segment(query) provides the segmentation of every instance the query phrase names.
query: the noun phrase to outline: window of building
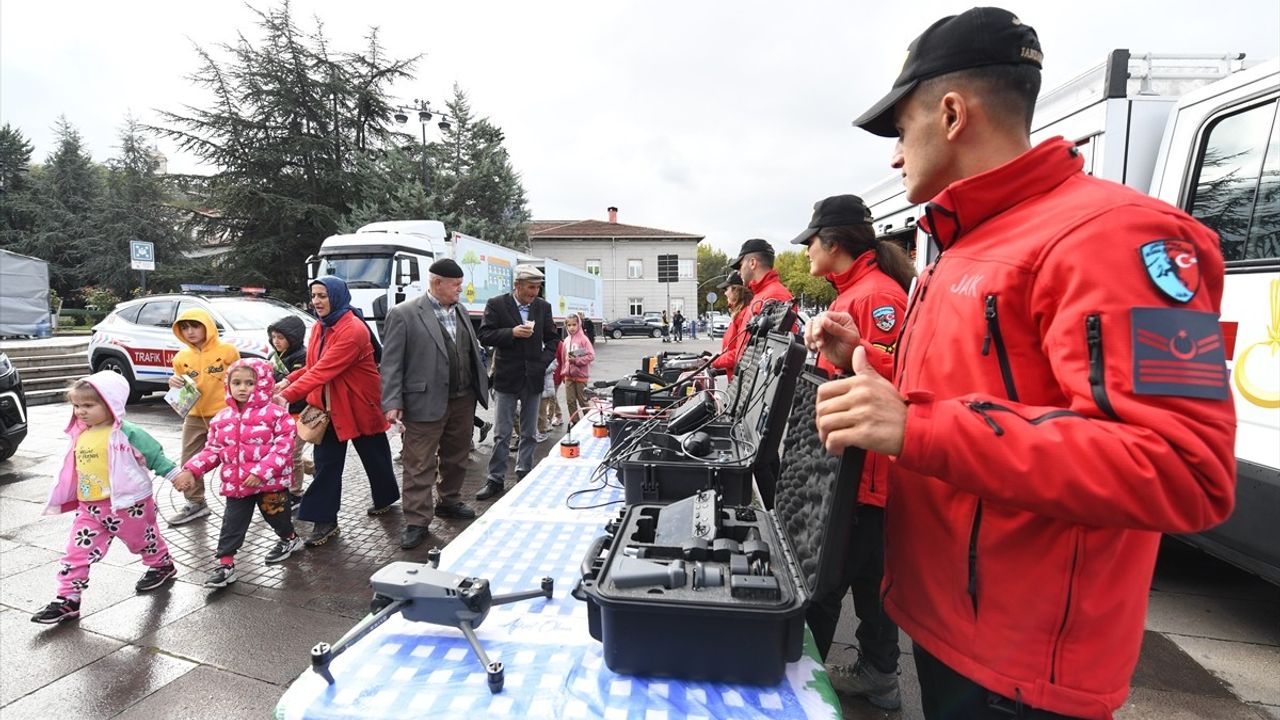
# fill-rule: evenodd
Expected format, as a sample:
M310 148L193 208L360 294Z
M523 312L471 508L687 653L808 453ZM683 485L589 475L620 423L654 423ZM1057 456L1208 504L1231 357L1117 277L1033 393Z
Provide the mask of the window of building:
M602 274L602 264L600 259L587 259L585 262L585 269L587 272L598 276Z
M635 316L639 316L643 314L643 298L637 297L628 298L629 314Z
M643 261L640 259L629 259L627 262L627 277L630 279L638 279L643 277Z
M1273 101L1216 120L1210 128L1197 162L1197 176L1189 206L1189 213L1219 234L1224 258L1227 262L1280 257L1280 204L1273 199L1280 185L1280 140L1277 117L1277 102Z
M681 258L678 262L678 275L679 279L689 279L694 277L694 260L691 258Z
M683 298L671 298L670 302L671 312L673 316L677 312L684 313L684 302Z

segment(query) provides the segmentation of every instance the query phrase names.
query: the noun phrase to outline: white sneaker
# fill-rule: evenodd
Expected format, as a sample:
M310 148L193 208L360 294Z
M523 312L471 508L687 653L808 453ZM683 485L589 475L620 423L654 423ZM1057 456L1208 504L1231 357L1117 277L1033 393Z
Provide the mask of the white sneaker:
M302 547L302 539L295 534L294 537L287 539L280 539L276 545L269 551L265 557L265 564L277 564L285 560Z
M198 503L188 503L168 520L169 525L174 526L182 525L202 517L208 516L210 513L207 503L202 502Z

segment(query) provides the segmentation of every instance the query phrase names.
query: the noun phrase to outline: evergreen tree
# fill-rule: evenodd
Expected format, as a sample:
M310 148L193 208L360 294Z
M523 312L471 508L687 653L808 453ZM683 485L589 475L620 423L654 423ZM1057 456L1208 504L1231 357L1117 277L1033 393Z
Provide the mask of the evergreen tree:
M435 218L443 221L447 228L519 250L528 250L527 224L530 218L524 189L503 145L505 137L502 131L487 118L475 119L465 92L455 84L453 97L446 105L453 122L440 143L433 143L429 149L430 168L439 169L433 175L431 201L437 212Z
M100 240L94 228L94 212L102 191L102 177L85 148L80 134L64 117L60 117L55 127L57 147L41 170L32 174L28 198L32 216L31 231L24 232L15 244L16 251L49 261L50 284L63 298L75 295L91 276L85 271L87 258L101 250Z
M104 193L98 205L94 223L101 241L99 250L86 258L84 268L97 285L109 288L124 298L141 282L138 273L130 269L129 246L134 239L153 242L157 269L179 269L183 264L181 253L181 218L170 191L157 173L159 158L148 145L141 126L133 117L127 117L121 130L118 156L109 161Z
M31 228L33 220L29 194L30 180L30 163L33 147L20 130L13 128L7 122L0 130L0 247L11 246L18 242Z
M261 38L256 44L243 35L236 44L218 46L229 58L221 61L203 48L197 48L203 67L191 80L210 91L215 102L209 107L161 113L168 125L155 129L218 170L204 181L206 212L188 215L196 236L229 238L233 248L223 280L249 284L265 284L281 294L300 298L305 291L303 259L316 251L322 239L338 230L340 218L362 204L379 181L367 175L368 164L360 161L362 153L388 148L404 137L388 126L393 109L387 93L389 85L407 77L417 58L394 60L385 58L375 31L371 31L364 53L333 53L320 25L305 33L294 23L288 1L268 11L256 10Z

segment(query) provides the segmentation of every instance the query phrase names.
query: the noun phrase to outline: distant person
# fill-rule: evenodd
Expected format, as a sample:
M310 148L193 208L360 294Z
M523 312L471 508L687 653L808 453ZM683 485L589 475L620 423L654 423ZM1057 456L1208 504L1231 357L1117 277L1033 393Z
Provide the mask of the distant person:
M272 402L273 375L270 363L256 359L244 359L233 364L226 373L226 407L213 418L205 447L183 466L173 485L181 490L219 467L219 488L226 501L221 530L215 554L218 564L204 583L205 588L224 588L237 580L235 558L244 541L256 508L280 540L264 556L267 565L281 563L302 547L302 541L294 531L288 493L297 472L292 462L296 431L294 420L287 409Z
M520 434L515 472L518 481L532 469L536 438L539 404L546 368L555 357L559 332L553 319L551 306L538 295L544 280L544 274L532 265L519 265L516 269L513 292L491 298L487 303L479 333L481 343L495 348L496 355L493 364L493 385L496 399L494 445L485 487L475 496L479 500L491 499L504 492L511 437L517 405L520 409Z
M34 623L54 624L79 618L83 591L89 586L89 567L104 558L113 539L118 537L134 555L139 555L147 570L134 586L137 592L147 592L170 582L178 575L158 524L152 492L152 474L173 478L178 469L155 439L139 427L123 420L130 383L113 371L101 371L75 382L65 395L73 410L67 433L72 439L44 512L51 515L77 510L70 528L67 549L59 564L56 599L30 618Z
M276 385L275 390L287 404L304 399L309 405L328 410L331 418L320 443L314 446L315 477L306 491L297 518L313 523L313 530L303 543L309 547L320 546L339 534L338 514L341 504L343 474L348 442L355 447L367 476L373 501L366 513L372 516L386 514L400 497L386 431L389 426L380 406L381 387L372 332L350 303L351 297L346 282L334 275L317 279L309 285L312 304L319 321L313 325L307 347L307 364Z
M544 383L539 405L539 418L538 431L535 436L536 442L541 443L547 440L551 431L563 421L559 416L558 389L562 379L559 372L559 353L563 343L559 341L556 348L557 357L551 361L544 374Z
M690 336L691 340L697 340L697 329L699 322L699 317L695 314L690 320L689 324L690 332Z
M881 607L879 595L884 572L884 511L888 490L888 473L890 458L867 452L854 504L836 510L848 514L851 529L844 555L844 567L833 567L827 593L812 598L805 616L822 659L826 660L840 617L844 597L850 590L859 623L856 632L859 654L856 664L830 667L828 673L837 693L865 697L876 707L893 710L902 705L898 680L899 630ZM893 363L907 301L907 290L916 274L908 254L890 240L876 240L870 212L859 196L837 195L816 203L808 227L791 242L804 247L811 275L830 281L838 292L829 310L849 314L857 327L864 347L878 375L892 379ZM820 354L816 366L836 377L847 372Z
M672 326L676 342L683 342L683 331L685 322L685 318L680 310L677 310L672 317Z
M193 383L201 396L184 418L182 428L182 446L180 463L184 464L205 446L210 419L225 407L224 374L227 367L241 358L237 348L220 340L217 327L209 313L203 309L193 308L180 313L173 325L173 333L186 347L175 355L173 361L174 375L167 380L170 387L181 388L185 378ZM182 492L187 503L168 519L170 525L182 525L209 514L203 481L198 480Z
M895 141L890 163L903 177L906 201L925 208L920 225L942 252L917 285L898 345L893 383L878 375L851 315L829 312L808 324L806 342L855 375L819 386L816 423L830 453L855 445L892 458L886 518L884 608L910 638L926 718L1109 717L1124 704L1143 640L1153 569L1162 534L1197 533L1224 521L1234 508L1236 422L1219 319L1225 268L1216 234L1179 210L1125 186L1088 175L1076 143L1056 136L1032 146L1030 129L1041 80L1041 46L1034 30L1009 11L982 6L935 22L913 41L893 89L854 124Z
M388 314L384 330L385 346L382 364L381 406L389 423L403 422L403 505L406 523L399 542L402 549L414 549L427 538L433 517L474 519L477 512L463 502L461 492L470 463L469 448L477 404L488 408L489 397L487 375L475 331L460 301L464 272L454 260L446 258L435 261L428 270L428 288L425 294L394 307Z
M661 324L662 340L665 344L670 342L670 318L667 310L663 310L661 317Z
M581 319L583 330L589 340L594 344L596 340L595 325L591 318L584 313L578 313Z
M722 338L721 354L712 361L712 367L724 371L727 380L732 380L734 370L748 338L746 324L750 317L749 307L754 299L751 290L745 286L742 276L738 271L732 270L718 286L726 295L727 310L731 315L731 320Z
M287 315L268 327L269 341L273 351L267 359L272 367L274 381L278 382L286 378L288 374L304 367L306 359L306 349L305 344L306 326L302 319L294 315ZM304 491L304 474L312 474L315 466L303 457L305 442L299 437L295 437L292 459L294 468L293 483L289 489L291 506L297 507L301 502ZM298 416L306 406L305 399L289 404L289 411L296 423Z
M584 416L589 409L586 393L586 387L590 377L589 369L595 357L593 344L582 329L582 316L575 313L568 316L565 321L565 337L559 349L560 374L563 378L568 416L568 422L570 427Z

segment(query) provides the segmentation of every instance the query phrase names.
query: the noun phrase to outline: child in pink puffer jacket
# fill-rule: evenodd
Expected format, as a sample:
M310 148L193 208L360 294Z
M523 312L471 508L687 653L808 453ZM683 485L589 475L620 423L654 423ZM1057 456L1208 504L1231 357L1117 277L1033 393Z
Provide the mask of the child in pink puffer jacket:
M203 585L212 588L223 588L236 580L234 556L243 543L256 506L280 540L264 559L267 564L280 563L302 546L293 528L287 491L293 483L294 468L292 460L296 424L286 408L271 402L273 375L271 365L260 359L242 359L232 364L226 373L226 407L213 417L204 449L189 460L173 483L180 490L221 464L219 491L226 498L226 506L216 554L220 565Z

